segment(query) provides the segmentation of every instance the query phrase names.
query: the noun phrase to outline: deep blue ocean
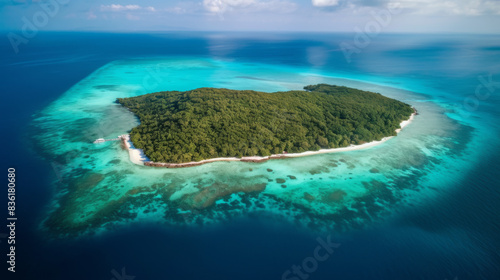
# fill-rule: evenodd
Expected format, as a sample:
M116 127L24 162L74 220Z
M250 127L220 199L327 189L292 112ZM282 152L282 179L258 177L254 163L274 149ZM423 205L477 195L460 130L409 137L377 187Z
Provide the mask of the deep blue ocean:
M17 181L16 274L6 273L7 239L0 239L2 279L118 279L152 279L447 279L500 279L500 148L500 142L493 140L500 136L500 37L489 35L438 35L406 34L378 35L348 62L339 46L340 42L352 42L354 34L300 33L165 33L143 34L69 33L40 32L15 53L4 35L0 43L2 136L0 140L2 149L1 166L6 177L8 168L15 167ZM364 228L332 237L340 246L306 278L298 275L282 278L283 273L312 255L318 244L318 235L287 222L254 214L197 231L190 228L135 224L104 235L52 240L48 239L39 228L54 194L54 167L32 146L30 127L34 116L69 89L97 69L112 61L149 56L192 56L235 61L299 67L336 73L345 78L376 77L376 81L406 80L443 93L429 98L452 108L466 108L470 112L460 118L468 118L478 126L469 125L473 133L487 131L492 140L480 147L480 157L471 159L473 166L458 180L450 179L453 186L442 191L423 205L406 205L397 215ZM477 98L476 89L485 80L490 94ZM5 186L2 205L6 205L7 190ZM442 182L431 182L439 190ZM2 209L2 218L5 223L6 211ZM0 234L8 232L2 225Z

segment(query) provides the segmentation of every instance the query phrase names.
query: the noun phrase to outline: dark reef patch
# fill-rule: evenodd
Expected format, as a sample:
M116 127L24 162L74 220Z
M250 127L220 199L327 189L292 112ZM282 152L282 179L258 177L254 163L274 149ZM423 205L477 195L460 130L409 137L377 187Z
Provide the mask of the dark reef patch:
M321 198L321 201L327 203L337 203L343 201L343 200L347 193L345 191L341 190L333 190L335 191L324 194Z
M119 159L115 159L110 161L109 160L108 164L113 164L111 165L118 164L122 161Z
M338 167L338 164L334 162L330 162L329 164L328 162L328 166L333 167L333 168Z
M83 142L90 143L96 139L102 137L93 129L97 124L97 120L93 118L83 118L74 121L69 124L69 123L62 128L60 128L64 131L62 135L62 139L68 142Z
M309 171L310 174L313 175L324 173L328 173L329 171L329 169L327 167L323 166L318 166L310 170Z
M84 174L69 182L68 187L72 192L78 192L89 191L100 183L105 177L103 174L91 172L84 172Z
M233 193L241 192L245 193L262 192L266 187L267 183L257 184L248 186L239 185L231 186L227 184L217 183L216 183L204 188L199 192L184 195L181 200L181 205L183 209L203 209L212 206L216 200L225 196L229 195Z
M308 201L309 202L311 202L315 200L316 198L312 195L306 192L304 194L304 199Z

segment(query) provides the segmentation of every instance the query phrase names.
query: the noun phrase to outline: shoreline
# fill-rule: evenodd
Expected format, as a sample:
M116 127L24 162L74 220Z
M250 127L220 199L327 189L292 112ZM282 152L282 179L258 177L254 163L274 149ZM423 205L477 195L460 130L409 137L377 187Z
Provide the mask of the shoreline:
M233 161L250 162L257 163L264 162L273 159L281 159L301 157L329 153L343 152L359 150L373 147L381 144L394 137L392 136L385 137L378 141L374 141L358 145L351 145L346 147L327 149L321 149L317 151L308 151L300 153L274 154L270 156L261 157L259 156L243 157L239 158L235 157L215 158L195 162L179 163L166 163L147 161L148 159L142 150L134 148L129 135L127 135L122 139L129 153L130 160L135 164L154 167L174 168L193 167L213 162L228 161L226 162ZM402 121L399 128L395 130L398 133L413 121L415 116L419 113L414 109L414 111L408 120Z
M144 153L142 149L138 149L134 147L132 142L130 139L130 135L127 134L122 136L122 142L124 143L125 147L129 153L129 157L131 162L138 165L145 165L146 162L149 162L147 157Z

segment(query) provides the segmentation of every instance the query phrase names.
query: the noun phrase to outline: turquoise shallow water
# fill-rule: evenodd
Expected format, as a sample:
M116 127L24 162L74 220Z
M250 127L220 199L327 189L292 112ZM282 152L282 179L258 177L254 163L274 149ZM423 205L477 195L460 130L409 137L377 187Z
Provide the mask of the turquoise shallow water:
M347 230L385 221L404 206L413 206L427 202L460 179L471 167L474 159L480 156L479 148L493 138L475 122L475 118L463 118L466 112L460 111L460 107L446 105L435 97L446 93L407 79L388 79L374 76L349 76L306 68L193 57L176 58L160 57L121 60L112 62L102 67L74 86L37 115L33 124L36 129L35 140L56 171L58 191L42 227L58 234L106 231L120 224L134 222L158 222L168 224L212 224L249 213L283 218L306 228ZM301 89L306 85L319 83L338 84L376 92L414 105L419 112L414 121L396 137L378 146L364 150L320 155L261 163L217 162L196 167L177 169L154 168L134 165L118 141L96 145L91 142L98 138L112 138L126 133L139 123L135 116L114 102L117 97L130 97L161 90L186 90L202 87L222 87L234 89L250 89L269 92ZM439 181L439 189L434 186Z

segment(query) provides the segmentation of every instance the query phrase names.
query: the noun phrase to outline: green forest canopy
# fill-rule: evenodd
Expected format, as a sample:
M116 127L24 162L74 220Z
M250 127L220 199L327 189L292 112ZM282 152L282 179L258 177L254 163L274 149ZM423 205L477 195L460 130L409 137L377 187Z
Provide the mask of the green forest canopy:
M408 119L413 112L411 106L402 102L385 97L380 94L341 86L319 84L306 86L304 91L296 90L284 92L267 93L248 90L236 90L212 88L201 88L184 92L176 91L158 92L130 98L118 98L117 102L128 108L139 117L141 124L131 130L131 140L137 148L143 149L146 155L154 162L181 163L219 157L265 156L286 152L293 153L318 150L322 148L337 148L381 139L387 136L393 136L401 121Z

